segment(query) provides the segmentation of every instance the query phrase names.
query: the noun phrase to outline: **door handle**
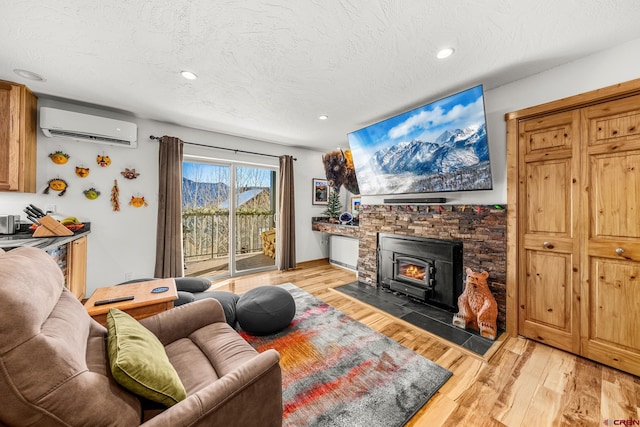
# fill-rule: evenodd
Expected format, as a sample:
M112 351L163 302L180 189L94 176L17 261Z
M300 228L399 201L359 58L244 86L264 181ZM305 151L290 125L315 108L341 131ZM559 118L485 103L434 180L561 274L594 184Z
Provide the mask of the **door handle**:
M625 255L625 251L623 248L619 247L615 249L615 253L621 257L627 260L632 260L631 256Z
M551 242L547 241L546 240L543 244L543 247L547 249L553 249L554 247L554 246Z

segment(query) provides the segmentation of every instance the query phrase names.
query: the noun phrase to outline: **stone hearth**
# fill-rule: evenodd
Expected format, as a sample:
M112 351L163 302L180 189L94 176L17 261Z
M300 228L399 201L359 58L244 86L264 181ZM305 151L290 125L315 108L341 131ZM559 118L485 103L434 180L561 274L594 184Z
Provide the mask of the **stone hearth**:
M463 268L469 267L475 271L489 271L489 286L498 304L498 328L504 330L506 317L506 210L494 206L480 205L467 206L455 205L432 206L416 205L362 205L360 213L358 280L377 287L377 266L376 249L378 232L459 241L463 242Z
M385 289L376 288L359 282L356 282L334 288L335 290L375 307L402 320L427 331L437 336L460 346L478 355L485 356L488 350L497 342L481 336L478 332L471 329L462 329L452 325L453 313L428 304L420 303L413 300L405 295L395 293ZM499 330L498 334L503 333Z

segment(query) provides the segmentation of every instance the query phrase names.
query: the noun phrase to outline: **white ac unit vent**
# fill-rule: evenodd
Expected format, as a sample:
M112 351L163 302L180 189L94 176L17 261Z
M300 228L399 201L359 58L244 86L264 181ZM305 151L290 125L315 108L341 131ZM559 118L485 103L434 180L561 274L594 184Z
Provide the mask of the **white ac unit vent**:
M59 137L70 138L81 141L86 141L123 147L133 148L137 148L137 124L98 116L85 114L64 110L46 107L40 109L40 126L45 136L50 137Z

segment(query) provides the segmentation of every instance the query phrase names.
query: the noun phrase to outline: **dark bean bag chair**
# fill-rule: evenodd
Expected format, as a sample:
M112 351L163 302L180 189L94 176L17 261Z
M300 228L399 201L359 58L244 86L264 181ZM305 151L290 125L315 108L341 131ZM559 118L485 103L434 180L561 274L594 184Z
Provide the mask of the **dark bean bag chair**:
M231 292L219 291L211 291L209 292L204 292L192 294L195 300L199 300L207 298L212 298L217 300L222 305L225 315L227 323L235 329L237 320L236 310L236 306L240 296Z
M284 289L274 286L261 286L250 290L240 296L236 306L236 315L239 326L246 332L253 335L267 335L275 333L285 328L290 324L294 317L296 309L295 302L291 294Z

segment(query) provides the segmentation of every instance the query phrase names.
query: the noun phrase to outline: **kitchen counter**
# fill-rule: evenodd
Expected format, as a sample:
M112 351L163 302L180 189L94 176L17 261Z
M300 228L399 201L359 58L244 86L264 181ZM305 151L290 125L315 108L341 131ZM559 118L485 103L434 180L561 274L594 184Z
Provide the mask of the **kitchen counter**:
M33 237L33 230L22 230L12 235L0 235L0 248L4 250L8 250L20 247L28 246L35 247L45 250L51 250L80 238L90 233L90 223L86 222L84 228L69 236Z

